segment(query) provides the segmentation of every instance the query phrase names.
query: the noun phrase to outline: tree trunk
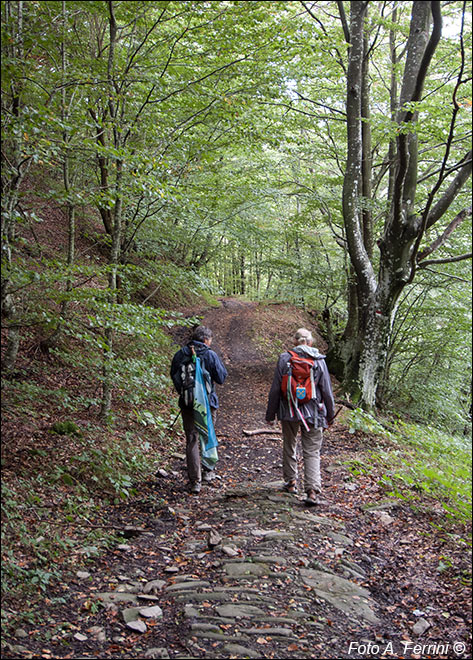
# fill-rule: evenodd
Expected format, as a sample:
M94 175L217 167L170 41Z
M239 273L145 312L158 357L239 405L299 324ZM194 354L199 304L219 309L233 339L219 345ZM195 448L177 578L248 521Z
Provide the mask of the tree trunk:
M350 48L347 78L347 162L344 183L343 211L350 259L355 273L358 308L358 324L354 335L353 324L345 334L341 351L345 365L344 384L355 400L370 408L376 405L377 391L383 376L387 353L387 347L397 303L400 293L413 276L413 252L426 225L415 213L414 206L417 184L417 139L414 130L410 129L416 122L416 113L402 107L408 102L420 100L424 81L439 38L439 4L418 1L413 3L410 34L408 40L400 107L397 119L400 125L404 124L408 130L400 130L395 147L395 167L391 205L385 225L385 235L379 243L380 251L379 269L376 277L371 257L370 236L360 208L360 199L370 191L365 170L369 141L366 132L364 141L360 118L369 116L366 76L367 70L362 57L366 49L364 30L367 2L351 2ZM431 39L427 44L431 8L437 15Z
M123 160L117 159L115 170L114 195L115 201L113 209L112 243L110 257L109 292L109 298L112 305L116 303L119 279L118 270L121 258L122 235L123 185ZM109 100L108 106L111 122L115 125L113 130L114 140L114 148L117 150L125 146L122 142L118 118L119 101L117 97L114 83L115 53L118 31L114 13L114 3L109 0L109 28L110 40L108 66ZM111 410L113 383L113 368L115 332L111 326L105 328L106 347L103 356L103 385L102 402L100 412L101 419L106 420Z

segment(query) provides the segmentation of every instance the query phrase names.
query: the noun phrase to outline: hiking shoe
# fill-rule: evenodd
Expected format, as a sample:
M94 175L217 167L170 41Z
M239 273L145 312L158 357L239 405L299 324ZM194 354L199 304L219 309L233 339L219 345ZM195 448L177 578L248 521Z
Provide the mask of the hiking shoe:
M306 494L306 498L305 501L307 505L312 506L319 504L318 495L321 493L315 489L309 489Z
M207 470L203 472L202 477L202 481L207 483L213 481L216 477L215 473L213 471Z
M283 490L291 494L297 494L297 488L295 479L290 481L286 482L283 487Z
M189 492L193 494L199 494L201 490L201 483L199 482L194 482L190 484Z

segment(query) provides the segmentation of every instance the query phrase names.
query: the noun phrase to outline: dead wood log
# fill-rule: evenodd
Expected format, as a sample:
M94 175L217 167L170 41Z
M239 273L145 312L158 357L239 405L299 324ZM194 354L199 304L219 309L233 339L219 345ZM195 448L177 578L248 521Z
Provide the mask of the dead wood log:
M255 430L242 430L243 434L247 436L251 436L261 434L268 434L266 433L281 435L282 431L275 429L257 429Z

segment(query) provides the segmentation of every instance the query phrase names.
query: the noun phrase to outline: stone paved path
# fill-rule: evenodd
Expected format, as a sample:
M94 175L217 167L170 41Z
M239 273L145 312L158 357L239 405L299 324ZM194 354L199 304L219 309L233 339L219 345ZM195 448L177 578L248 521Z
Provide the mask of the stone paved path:
M192 567L192 573L178 567L172 546L167 547L169 565L161 572L161 579L145 581L143 577L133 583L124 583L112 592L96 594L99 600L116 608L132 630L146 632L147 614L140 611L140 600L154 596L165 609L164 601L174 603L182 644L190 654L174 653L166 644L167 635L163 634L164 646L147 647L143 657L282 658L348 657L344 646L348 627L355 638L374 637L379 624L378 607L365 586L366 569L349 559L353 542L340 521L329 513L307 509L301 500L280 490L282 482L248 481L223 492L212 486L207 486L205 510L190 497L184 505L176 505L171 512L180 528L180 550ZM142 550L153 547L146 538L139 537L133 542ZM336 560L336 571L318 559L317 555ZM132 625L140 621L141 628Z

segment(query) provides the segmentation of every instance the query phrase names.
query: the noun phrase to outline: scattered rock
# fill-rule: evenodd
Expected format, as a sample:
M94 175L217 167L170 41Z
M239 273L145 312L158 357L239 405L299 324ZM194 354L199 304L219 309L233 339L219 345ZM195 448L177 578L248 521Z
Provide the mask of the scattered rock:
M420 618L414 625L412 629L414 634L418 636L422 635L429 627L430 629L430 623L424 618Z
M95 546L88 546L78 549L78 553L82 554L86 554L88 556L98 556L99 554L99 548Z
M77 571L75 576L82 580L88 579L91 575L92 574L86 571Z
M222 538L216 530L212 529L209 531L207 543L209 548L212 549L217 546L222 542Z
M106 603L125 602L136 602L137 598L136 594L131 593L127 592L101 592L96 594L96 598Z
M184 616L187 618L191 618L198 617L199 615L199 610L194 607L193 605L187 604L186 604L184 608Z
M128 551L132 549L132 546L131 546L127 544L119 544L117 547L117 549L124 552Z
M144 633L148 630L147 629L146 623L140 620L133 620L131 621L126 623L127 627L132 630L137 632Z
M127 525L122 532L122 535L126 538L132 538L144 533L146 531L142 528L131 525Z
M142 590L144 594L148 594L152 592L156 592L161 590L166 584L167 583L163 580L155 579L157 580L153 580L146 583Z
M374 514L382 525L387 526L391 525L396 520L385 511L381 511L375 510L372 513Z
M106 636L105 629L101 626L92 626L88 631L98 642L102 642L102 643L106 641Z
M72 637L78 641L83 642L81 641L85 641L89 638L87 636L81 633L77 633Z
M140 615L146 618L150 618L154 619L161 618L163 615L163 610L157 605L153 606L140 609L139 612Z
M157 478L158 477L167 478L169 475L167 471L163 468L159 468L156 473Z
M181 453L176 452L171 454L171 457L181 460L185 461L186 459L186 455Z
M145 652L143 657L146 659L156 660L159 659L169 659L170 657L169 653L167 649L162 647L157 647L149 649Z
M239 552L234 548L230 546L223 546L222 549L223 553L231 557L235 557L239 555Z
M15 630L15 637L20 638L25 638L29 637L28 633L23 629L21 628L19 628Z

